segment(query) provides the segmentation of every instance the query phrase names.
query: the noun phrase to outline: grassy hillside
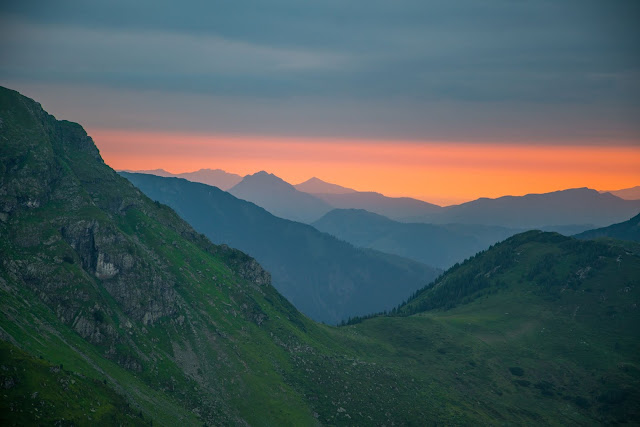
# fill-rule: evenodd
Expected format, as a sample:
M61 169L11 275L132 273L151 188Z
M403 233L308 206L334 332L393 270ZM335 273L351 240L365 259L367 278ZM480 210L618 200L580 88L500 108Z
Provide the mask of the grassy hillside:
M579 241L556 234L532 231L515 236L466 262L451 269L432 285L419 292L397 311L399 315L423 320L425 325L435 322L443 328L464 335L463 341L452 344L453 351L445 344L440 344L445 354L456 353L464 349L482 352L481 362L503 372L489 383L500 401L512 400L515 407L522 406L521 399L533 399L540 405L556 405L559 412L563 401L581 408L586 414L601 422L637 422L640 416L640 314L638 310L640 277L640 258L619 246L601 242ZM466 368L475 370L477 365Z
M236 250L211 244L167 207L153 202L103 163L92 141L77 124L57 121L32 101L6 89L0 89L0 263L0 366L3 424L86 424L95 421L168 425L369 425L570 424L637 423L639 402L638 295L640 264L638 256L606 243L579 241L552 234L534 232L515 236L444 274L435 285L420 292L393 316L379 316L342 329L316 324L301 314L270 285L270 277L253 259Z
M88 378L81 374L67 371L62 364L53 365L45 360L31 356L8 342L0 341L0 381L3 399L0 399L0 422L4 425L28 425L35 422L41 425L49 425L66 420L85 424L122 425L149 425L150 418L145 420L141 412L135 413L123 397L115 392L102 381Z

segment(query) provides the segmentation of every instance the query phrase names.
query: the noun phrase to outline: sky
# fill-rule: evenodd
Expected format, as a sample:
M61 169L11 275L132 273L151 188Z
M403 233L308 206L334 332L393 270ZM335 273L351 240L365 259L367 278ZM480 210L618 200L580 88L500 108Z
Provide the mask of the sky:
M359 190L375 190L391 196L410 196L440 204L457 203L479 197L497 197L580 187L615 190L640 184L640 3L633 0L603 1L579 0L550 1L308 0L151 1L5 0L0 2L0 83L33 98L57 118L80 122L93 138L107 163L117 169L165 169L175 173L215 167L242 175L265 169L295 184L313 176Z

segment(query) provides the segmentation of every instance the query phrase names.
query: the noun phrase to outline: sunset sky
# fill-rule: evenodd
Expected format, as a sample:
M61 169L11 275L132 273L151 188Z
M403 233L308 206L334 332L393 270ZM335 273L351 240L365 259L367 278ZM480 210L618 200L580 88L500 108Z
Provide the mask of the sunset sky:
M440 204L456 203L479 197L495 197L586 186L602 190L640 186L640 6L639 1L483 1L354 0L194 1L8 1L0 2L0 83L35 99L58 118L80 122L93 137L107 163L117 169L165 169L175 173L215 167L243 175L265 169L294 184L313 176L360 190L375 190L391 196L407 195Z

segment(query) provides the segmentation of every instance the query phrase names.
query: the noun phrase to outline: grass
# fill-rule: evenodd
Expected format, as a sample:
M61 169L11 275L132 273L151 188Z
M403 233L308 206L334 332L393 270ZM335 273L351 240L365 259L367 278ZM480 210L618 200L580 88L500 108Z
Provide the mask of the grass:
M55 423L74 422L85 424L134 425L148 425L150 421L130 407L124 398L101 381L85 377L84 375L66 370L63 365L53 365L45 360L33 357L9 343L0 341L0 376L3 386L0 402L0 421L4 425L27 425L35 422L42 425L51 425Z

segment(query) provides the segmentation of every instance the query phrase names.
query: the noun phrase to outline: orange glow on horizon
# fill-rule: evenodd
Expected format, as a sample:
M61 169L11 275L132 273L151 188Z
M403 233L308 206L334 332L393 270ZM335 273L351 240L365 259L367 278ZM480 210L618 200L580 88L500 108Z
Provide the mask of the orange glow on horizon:
M620 189L640 185L640 147L636 145L603 146L499 144L456 142L431 142L377 141L300 138L255 137L90 129L89 133L94 139L106 163L116 169L144 170L161 168L173 173L189 172L203 168L220 169L245 176L264 169L295 185L314 176L326 181L363 191L377 191L389 196L407 196L442 205L458 203L482 197L495 197L547 192L569 188L588 187L600 190Z

